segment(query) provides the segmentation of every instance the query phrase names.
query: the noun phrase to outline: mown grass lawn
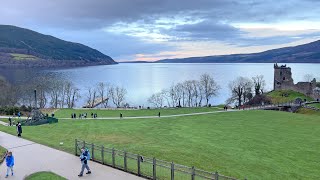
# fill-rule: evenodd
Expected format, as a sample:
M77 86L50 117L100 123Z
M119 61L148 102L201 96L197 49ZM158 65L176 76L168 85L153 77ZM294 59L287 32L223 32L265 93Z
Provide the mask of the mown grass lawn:
M278 90L276 91L272 91L268 93L267 92L267 97L271 98L272 103L276 104L279 103L284 103L292 101L294 101L298 98L301 98L302 100L306 99L308 101L312 101L313 99L301 93L290 90Z
M77 119L79 116L79 114L86 113L88 118L91 118L91 113L97 113L97 114L99 118L104 117L119 117L121 112L123 115L123 117L128 117L149 116L158 116L159 111L162 117L163 116L167 115L184 114L202 112L207 112L221 110L221 108L215 107L202 107L200 108L179 108L157 109L144 109L138 110L140 109L124 110L115 110L93 109L60 109L56 111L55 112L55 117L60 118L71 118L71 113L76 113Z
M38 172L33 174L32 174L25 178L25 180L66 180L66 178L64 178L54 173L50 172Z
M242 179L246 178L252 179L320 179L320 140L319 136L320 130L320 116L271 111L241 111L237 112L221 113L193 116L152 119L118 120L60 120L58 124L45 125L34 127L23 127L23 137L67 152L74 153L74 139L80 139L97 144L120 149L125 149L130 152L181 164L191 166L213 172L217 171L222 174ZM0 126L0 130L15 134L15 128ZM59 142L65 142L61 147Z
M3 158L5 155L7 150L1 146L0 147L0 163L1 165L4 160Z

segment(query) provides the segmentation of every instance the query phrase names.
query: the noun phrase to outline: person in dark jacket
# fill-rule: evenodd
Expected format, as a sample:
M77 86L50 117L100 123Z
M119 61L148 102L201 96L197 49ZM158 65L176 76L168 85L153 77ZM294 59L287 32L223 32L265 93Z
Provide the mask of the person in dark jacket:
M18 137L21 137L22 131L22 127L20 122L18 122L17 126L16 124L17 128Z
M85 174L91 174L91 171L88 165L88 161L90 160L90 156L89 151L84 148L82 148L81 150L82 154L81 152L80 158L82 166L80 174L77 176L82 177L83 175L84 169L87 169L88 172Z

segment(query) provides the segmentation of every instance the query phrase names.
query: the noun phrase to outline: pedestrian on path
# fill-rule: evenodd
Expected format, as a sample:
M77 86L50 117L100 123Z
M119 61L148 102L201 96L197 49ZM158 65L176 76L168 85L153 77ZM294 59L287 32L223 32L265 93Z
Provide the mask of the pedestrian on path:
M7 152L6 156L5 160L6 159L7 170L5 178L6 176L6 179L9 175L10 170L11 170L11 174L12 176L14 175L13 170L14 162L14 158L12 154L12 152Z
M12 126L12 120L10 116L9 119L9 126Z
M82 152L80 156L80 158L82 166L80 174L77 176L82 177L83 175L84 169L87 169L87 173L85 174L91 174L91 171L88 165L88 161L90 160L90 154L88 149L82 148L81 151Z
M18 122L17 126L16 124L17 128L18 137L21 137L22 131L22 127L20 122Z

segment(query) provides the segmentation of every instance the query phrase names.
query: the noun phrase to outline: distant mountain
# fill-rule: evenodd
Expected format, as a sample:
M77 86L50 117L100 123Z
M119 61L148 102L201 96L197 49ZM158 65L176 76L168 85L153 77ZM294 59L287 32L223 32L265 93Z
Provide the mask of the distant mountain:
M239 54L225 55L215 56L195 57L175 59L167 59L156 61L156 63L276 63L274 62L283 63L320 63L320 40L314 42L302 45L292 47L288 47L270 50L259 53L245 54Z
M43 67L58 67L81 66L93 65L112 64L116 64L116 62L110 57L96 50L82 44L65 41L49 35L45 35L31 30L8 25L0 25L0 66L28 66L32 67L36 66Z

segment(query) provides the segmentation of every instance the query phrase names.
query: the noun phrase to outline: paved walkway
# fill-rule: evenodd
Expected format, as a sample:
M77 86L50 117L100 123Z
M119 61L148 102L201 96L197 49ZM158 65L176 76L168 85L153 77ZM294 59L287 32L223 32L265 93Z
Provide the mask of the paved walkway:
M17 180L21 180L28 175L36 172L43 171L51 171L70 180L77 179L118 180L138 180L142 178L117 170L110 167L106 166L90 161L89 165L92 171L92 175L84 175L84 177L78 178L77 175L79 174L81 167L79 157L42 145L14 136L4 133L0 131L0 145L13 152L15 159L15 164L14 169L15 173L14 176L11 176L7 179ZM5 161L0 167L0 179L4 179L6 168Z

